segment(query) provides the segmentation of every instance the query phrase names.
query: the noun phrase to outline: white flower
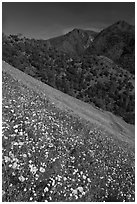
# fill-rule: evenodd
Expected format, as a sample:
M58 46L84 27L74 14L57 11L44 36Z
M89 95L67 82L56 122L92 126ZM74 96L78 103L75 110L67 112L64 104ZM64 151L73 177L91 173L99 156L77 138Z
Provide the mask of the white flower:
M52 181L52 186L56 185L55 184L55 180Z
M27 157L27 154L23 154L23 157Z
M22 142L17 143L21 146L25 143L23 142Z
M34 175L37 171L38 170L37 167L36 167L33 165L29 164L30 170Z
M10 160L10 158L6 156L4 156L5 162L11 161Z
M23 182L25 181L25 178L21 175L19 178L20 181Z
M18 125L16 125L12 127L15 129L18 128Z
M12 166L13 169L17 168L17 166L18 166L16 162L14 162Z
M44 173L45 171L46 170L42 167L40 167L40 172Z
M73 189L72 193L75 194L77 194L77 189Z
M49 189L46 187L45 186L44 192L47 192Z
M12 142L12 145L20 145L16 142Z
M78 199L78 197L79 196L75 195L75 198Z
M19 132L19 135L22 136L23 134L23 132Z
M65 177L62 179L65 181L68 179Z
M15 129L14 132L17 133L18 131L18 129Z
M83 187L78 187L78 189L82 194L83 190Z
M90 178L87 178L87 181L90 182L91 182Z

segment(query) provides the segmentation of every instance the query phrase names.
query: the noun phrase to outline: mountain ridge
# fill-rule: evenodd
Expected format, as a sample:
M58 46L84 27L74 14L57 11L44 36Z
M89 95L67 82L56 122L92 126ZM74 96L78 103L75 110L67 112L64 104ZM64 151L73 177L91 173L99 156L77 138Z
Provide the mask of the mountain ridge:
M93 31L80 29L74 28L73 30L69 32L64 35L63 35L49 39L47 42L50 48L51 47L52 47L60 51L62 51L68 54L73 55L73 54L78 55L83 53L86 48L90 45L97 33Z
M134 65L135 57L135 28L134 26L129 24L124 21L119 21L104 29L99 33L97 35L94 40L94 41L90 47L88 49L87 47L86 53L90 55L91 54L95 54L104 55L111 59L117 64L128 70L132 73L136 72L135 71L135 63Z
M17 36L13 36L5 37L5 39L3 35L3 60L9 63L15 67L51 86L79 99L88 103L93 103L100 108L110 111L117 115L119 115L127 122L134 124L135 121L134 116L134 104L135 102L134 93L135 88L134 83L135 78L134 74L130 74L131 70L128 71L122 66L117 65L117 62L106 55L102 52L98 54L95 51L95 55L91 53L78 56L72 56L62 51L62 52L57 49L48 48L47 41L37 40L21 39ZM114 35L113 40L114 46L110 46L111 51L115 52L118 56L119 53L116 48L120 45L118 40L117 47L115 47ZM77 29L73 30L74 37L79 36L78 32L82 32L81 37L84 32ZM124 27L128 27L122 22L120 22L120 27L124 24ZM107 33L110 38L110 33L105 30L100 33L108 32ZM116 25L116 34L118 29L119 23ZM120 53L123 48L123 41L121 46L120 43L121 48ZM97 37L95 39L92 43L93 45L97 38ZM130 59L129 61L125 64L130 64ZM72 31L69 35L72 37ZM72 48L71 47L67 47L68 50ZM59 46L60 44L60 36L59 38ZM134 61L134 58L129 58ZM78 48L79 52L82 50ZM106 33L104 39L106 39ZM99 43L99 48L101 45ZM115 37L117 38L117 34ZM133 44L131 48L134 46ZM134 69L134 65L132 68ZM123 40L123 33L122 38ZM66 37L65 40L66 43ZM70 40L71 43L71 37Z

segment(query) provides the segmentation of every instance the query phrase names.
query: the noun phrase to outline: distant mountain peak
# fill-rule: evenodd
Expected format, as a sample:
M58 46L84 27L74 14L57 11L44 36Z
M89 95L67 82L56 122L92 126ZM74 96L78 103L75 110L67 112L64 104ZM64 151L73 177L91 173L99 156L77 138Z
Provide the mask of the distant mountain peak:
M78 28L74 28L73 30L68 33L70 33L74 32L75 33L87 33L85 32L93 34L97 34L97 32L91 30Z
M120 20L118 21L111 26L109 27L113 27L114 26L118 28L119 29L127 30L130 29L134 29L134 27L135 26L131 25L125 21L124 20Z
M123 67L123 68L128 70L132 73L134 74L135 68L134 60L135 46L135 28L134 26L129 24L125 21L124 20L120 20L108 27L101 31L95 38L93 42L90 46L88 50L85 51L88 52L91 54L98 54L106 56L111 59L116 63Z
M129 25L126 21L122 20L120 20L116 22L116 24L125 25Z
M75 32L84 31L84 30L78 28L74 28L71 32Z
M93 31L87 30L76 28L73 29L73 30L69 32L64 35L54 38L48 40L50 47L53 47L60 51L62 51L71 55L79 55L83 53L87 47L89 47L93 40L97 34L97 33Z
M75 28L74 29L68 32L67 34L73 34L71 33L79 34L84 32L86 31L81 29Z

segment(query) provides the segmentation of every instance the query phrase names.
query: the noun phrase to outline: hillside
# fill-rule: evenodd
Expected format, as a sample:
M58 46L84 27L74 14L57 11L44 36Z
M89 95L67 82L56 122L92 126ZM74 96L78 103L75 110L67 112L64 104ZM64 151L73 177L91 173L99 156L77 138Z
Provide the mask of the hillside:
M50 48L54 48L58 50L66 53L72 56L75 55L77 56L83 53L92 43L92 42L97 34L96 32L88 30L77 29L73 29L73 30L66 34L58 37L54 38L48 40L48 44Z
M95 38L93 43L92 44L92 45L87 48L86 53L91 54L97 54L106 56L114 61L115 63L120 65L120 66L134 74L135 72L135 27L131 25L130 25L124 21L119 21L114 24L101 31Z
M2 79L3 99L2 119L3 125L3 181L3 201L18 202L23 202L62 201L97 202L110 201L108 202L123 201L128 201L133 202L135 198L134 173L134 126L126 123L120 118L115 116L111 113L99 110L90 105L61 92L39 81L4 62L3 63L3 81Z
M128 71L127 71L120 66L116 65L116 63L103 55L84 55L79 58L75 57L71 57L67 54L59 51L55 49L49 49L46 41L41 40L27 39L25 38L21 39L17 36L3 36L3 60L24 72L61 91L81 100L90 104L94 104L99 108L109 111L123 118L127 122L131 124L135 124L135 95L134 88L135 76Z

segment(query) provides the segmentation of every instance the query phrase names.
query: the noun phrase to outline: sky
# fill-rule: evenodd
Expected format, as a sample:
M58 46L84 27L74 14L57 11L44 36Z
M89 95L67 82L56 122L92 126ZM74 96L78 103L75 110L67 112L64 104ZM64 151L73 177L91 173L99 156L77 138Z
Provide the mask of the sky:
M23 36L31 38L42 39L47 39L61 35L65 34L75 28L87 29L99 32L99 31L116 22L120 20L124 20L130 24L135 25L135 4L132 2L87 2L36 2L2 2L2 31L6 34L17 34L21 33Z

